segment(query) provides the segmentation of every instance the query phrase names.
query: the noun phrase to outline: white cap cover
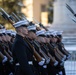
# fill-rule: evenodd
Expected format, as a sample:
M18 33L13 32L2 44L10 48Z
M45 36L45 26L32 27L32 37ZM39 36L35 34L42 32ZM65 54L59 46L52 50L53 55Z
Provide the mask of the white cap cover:
M36 34L37 36L41 35L45 35L45 30L40 30L36 32Z
M19 27L23 25L28 26L29 24L30 23L26 21L28 20L22 20L20 21L19 21L12 25L16 28L17 27Z
M27 28L29 31L32 30L36 30L36 26L34 25L30 25L32 26L28 26Z

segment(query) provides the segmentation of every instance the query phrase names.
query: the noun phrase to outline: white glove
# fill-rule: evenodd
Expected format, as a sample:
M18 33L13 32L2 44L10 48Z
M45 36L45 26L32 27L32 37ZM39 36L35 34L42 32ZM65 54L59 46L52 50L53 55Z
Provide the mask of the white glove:
M64 62L60 63L61 66L65 65L64 64Z
M43 68L47 68L47 65L43 65Z
M72 56L69 54L67 58L68 59Z
M67 58L65 54L64 56L64 60Z
M8 61L11 63L13 62L13 57L11 60Z
M8 59L5 55L4 58L2 61L2 63L5 63Z
M10 74L9 72L9 75L13 75L12 71Z
M43 58L41 59L43 60L38 63L40 66L44 65L45 61L45 59Z
M59 75L63 75L61 70L59 73Z
M43 58L41 59L45 61L45 59Z
M58 65L58 61L57 60L54 64L54 66L57 66Z
M63 56L62 61L65 61L66 57L66 55L64 55L64 58Z
M50 60L50 59L49 57L46 61L46 64L49 64Z

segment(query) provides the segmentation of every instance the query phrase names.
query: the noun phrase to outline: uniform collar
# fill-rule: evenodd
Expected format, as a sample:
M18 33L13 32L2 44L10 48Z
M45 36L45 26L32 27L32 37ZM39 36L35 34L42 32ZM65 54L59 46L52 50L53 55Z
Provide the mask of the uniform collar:
M20 36L22 35L16 34L16 37L22 39L24 39L24 37Z

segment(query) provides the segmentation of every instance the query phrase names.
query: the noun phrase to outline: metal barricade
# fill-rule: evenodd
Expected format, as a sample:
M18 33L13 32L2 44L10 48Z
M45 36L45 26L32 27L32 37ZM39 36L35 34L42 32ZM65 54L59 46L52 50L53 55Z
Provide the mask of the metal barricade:
M71 58L65 62L64 66L65 66L66 75L76 75L76 51L70 51L71 55Z

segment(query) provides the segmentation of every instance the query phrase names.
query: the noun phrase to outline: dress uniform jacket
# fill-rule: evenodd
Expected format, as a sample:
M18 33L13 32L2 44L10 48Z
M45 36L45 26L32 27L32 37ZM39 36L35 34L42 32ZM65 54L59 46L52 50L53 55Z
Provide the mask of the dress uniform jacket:
M65 54L63 50L62 51L62 46L63 46L65 45L61 42L58 42L57 45L58 45L58 49L64 54Z
M19 63L20 64L16 67L15 74L16 75L38 75L34 73L36 73L35 66L34 68L33 64L30 64L28 63L33 61L33 51L29 48L28 44L24 41L23 37L17 34L13 45L12 50L14 62L15 64Z
M2 60L0 56L0 75L3 75L3 71L5 71L3 69ZM1 48L0 51L1 53Z
M60 51L64 54L65 54L63 50L62 51L62 46L63 46L65 45L61 42L58 42L57 44ZM65 71L64 64L60 67L62 67L61 70L63 74L64 75L66 75Z
M37 69L39 73L39 75L48 75L47 70L47 68L45 68L42 66L38 65L38 63L34 65L37 66ZM39 54L39 55L43 57L40 53L39 48L32 40L31 42L32 44L36 50ZM39 45L40 45L36 40L35 42ZM35 61L35 63L36 63L36 62ZM44 65L45 65L45 64L44 63Z

